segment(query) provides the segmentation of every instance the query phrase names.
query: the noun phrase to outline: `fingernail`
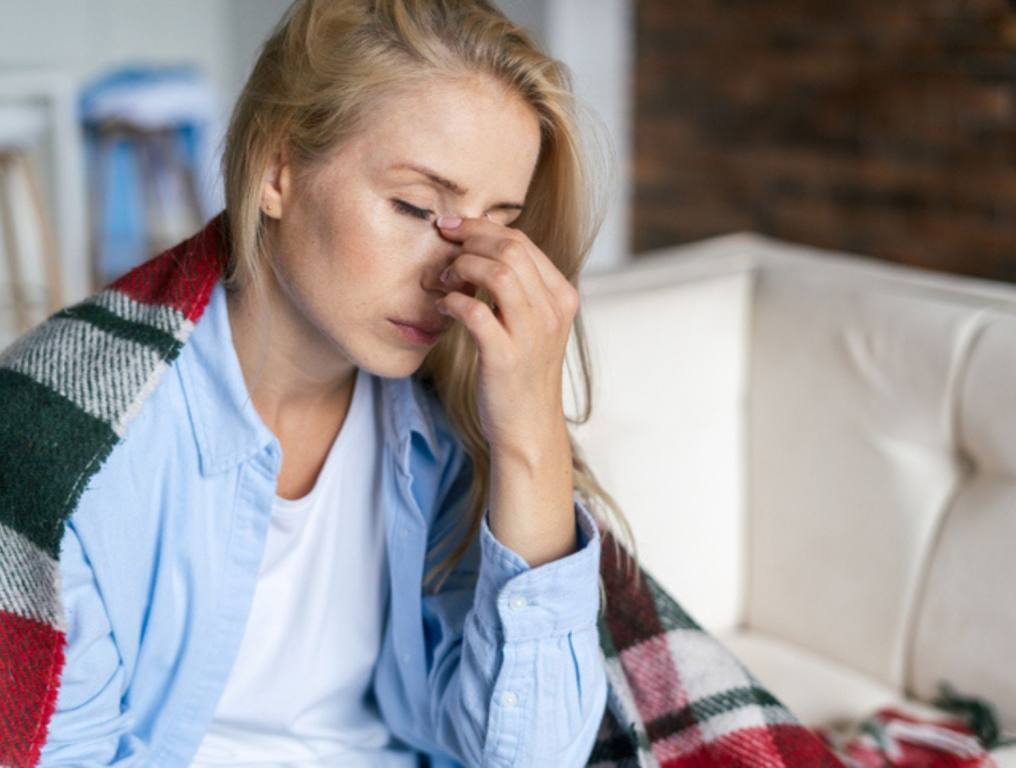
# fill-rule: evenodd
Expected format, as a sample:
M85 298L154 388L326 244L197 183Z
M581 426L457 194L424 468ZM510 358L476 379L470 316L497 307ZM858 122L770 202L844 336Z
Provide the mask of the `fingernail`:
M447 283L450 275L451 268L449 267L444 269L440 275L440 279L443 283Z
M454 228L460 225L462 218L454 216L443 215L438 217L437 221L437 225L442 228Z

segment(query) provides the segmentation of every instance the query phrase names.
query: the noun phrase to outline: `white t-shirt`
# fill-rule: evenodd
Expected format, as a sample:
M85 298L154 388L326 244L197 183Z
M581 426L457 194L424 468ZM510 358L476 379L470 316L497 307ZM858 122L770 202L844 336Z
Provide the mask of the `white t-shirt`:
M378 710L370 682L382 639L389 588L383 518L379 500L382 426L380 422L378 379L360 368L357 372L349 411L311 491L302 498L289 500L276 496L252 606L239 653L210 725L191 766L353 766L367 768L417 768L417 756L391 734Z

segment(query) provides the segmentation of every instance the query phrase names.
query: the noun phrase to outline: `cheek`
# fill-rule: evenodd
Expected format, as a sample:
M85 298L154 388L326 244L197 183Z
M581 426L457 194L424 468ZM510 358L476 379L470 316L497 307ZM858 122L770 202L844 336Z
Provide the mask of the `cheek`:
M370 217L368 225L357 232L350 242L351 266L355 269L360 280L371 283L375 292L384 286L391 287L402 285L413 278L413 274L425 260L428 238L427 225L396 213L387 212L381 207Z
M400 247L397 242L350 236L317 254L315 268L307 273L303 282L303 291L310 296L318 311L352 320L357 317L365 318L381 312L390 312L392 303L402 291L399 287L405 280L398 267Z
M353 206L354 210L331 210L327 217L318 217L315 222L303 222L303 232L295 234L292 253L297 254L292 268L299 270L298 282L302 294L312 298L319 311L338 298L353 312L385 311L412 293L412 283L418 280L420 270L435 234L428 231L426 222L419 222L390 210L384 199L376 204Z
M372 253L379 246L364 228L339 219L332 219L327 226L321 227L316 231L302 258L308 281L316 289L340 290L347 286L355 286L369 280L376 261Z

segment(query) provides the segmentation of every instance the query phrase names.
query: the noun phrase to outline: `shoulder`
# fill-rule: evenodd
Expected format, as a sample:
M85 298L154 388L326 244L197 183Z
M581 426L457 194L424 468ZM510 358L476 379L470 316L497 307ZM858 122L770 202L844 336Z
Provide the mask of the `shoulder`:
M180 357L171 363L167 363L151 390L145 397L106 457L90 479L86 490L94 494L99 491L114 495L132 492L139 499L143 489L159 478L166 464L174 464L179 467L196 464L183 454L195 454L192 435L193 429L181 380Z
M4 455L0 488L0 506L9 516L32 521L23 533L55 557L58 550L63 521L73 510L85 486L122 444L127 424L141 409L141 403L170 367L174 347L160 355L148 337L140 341L132 333L140 324L132 324L108 308L109 291L90 297L47 318L0 352L0 446ZM158 339L168 338L174 345L177 341L164 332Z

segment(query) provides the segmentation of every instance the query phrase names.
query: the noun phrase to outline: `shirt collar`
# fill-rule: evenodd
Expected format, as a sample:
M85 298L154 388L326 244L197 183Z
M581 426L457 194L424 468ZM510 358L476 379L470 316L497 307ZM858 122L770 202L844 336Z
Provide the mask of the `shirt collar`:
M191 411L202 474L207 475L223 471L245 461L278 440L261 418L250 399L232 338L224 287L220 279L215 284L203 314L199 317L178 361L185 395ZM410 436L414 432L420 435L432 456L438 456L436 432L427 394L416 377L391 378L380 377L385 441L395 450L399 461L408 472Z

